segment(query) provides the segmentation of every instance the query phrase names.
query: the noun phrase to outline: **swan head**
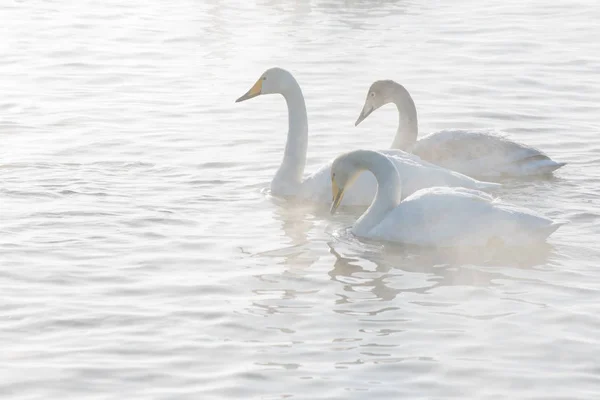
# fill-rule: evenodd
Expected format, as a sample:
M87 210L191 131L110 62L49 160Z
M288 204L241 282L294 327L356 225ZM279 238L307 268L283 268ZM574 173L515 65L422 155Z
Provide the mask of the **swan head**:
M265 71L251 88L246 93L236 100L236 102L241 102L263 94L268 94L285 93L295 82L295 80L290 72L284 69L278 67L274 67Z
M393 101L394 86L398 85L394 81L388 80L381 80L373 83L370 87L362 110L354 126L356 126L369 116L371 113L384 105Z
M359 175L365 168L357 160L352 152L341 155L332 162L331 173L332 201L330 210L330 214L334 214L339 206L343 198L346 189L352 185Z

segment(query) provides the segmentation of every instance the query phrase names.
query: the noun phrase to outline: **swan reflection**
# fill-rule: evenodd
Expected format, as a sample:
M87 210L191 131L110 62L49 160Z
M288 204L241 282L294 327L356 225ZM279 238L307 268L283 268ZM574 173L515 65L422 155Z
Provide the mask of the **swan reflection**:
M330 278L342 284L344 293L338 302L347 302L358 293L363 297L365 292L369 293L372 299L387 301L393 300L400 294L409 292L425 294L439 287L463 285L468 286L493 286L498 279L515 279L511 274L511 268L527 269L545 264L553 250L552 246L544 243L534 247L520 248L510 248L503 246L491 246L484 248L420 248L388 244L371 244L352 239L327 243L330 252L335 258L333 265L329 272Z

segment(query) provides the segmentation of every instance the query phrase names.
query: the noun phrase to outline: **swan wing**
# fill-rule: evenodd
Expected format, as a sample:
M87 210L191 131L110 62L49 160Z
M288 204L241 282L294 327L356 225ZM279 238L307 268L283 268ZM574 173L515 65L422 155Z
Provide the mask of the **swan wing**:
M479 181L467 176L421 160L418 156L399 150L380 150L383 154L393 161L400 175L402 187L402 198L406 197L421 189L437 186L464 187L484 190L498 188L500 184ZM330 204L332 200L331 187L331 170L332 160L322 166L303 181L299 196L304 200L319 203ZM372 202L377 189L377 183L375 178L371 173L364 171L359 176L352 186L347 189L341 204L347 206L369 206Z
M492 240L500 240L504 243L521 245L536 240L543 240L561 225L530 210L501 202L482 192L465 188L455 188L439 187L421 190L408 197L396 208L386 215L382 222L369 231L369 237L377 239L424 246L456 246L467 245L474 246L485 245Z
M402 186L402 196L406 197L415 192L421 189L440 186L447 187L460 187L483 190L497 189L499 184L477 180L458 172L434 164L423 160L418 156L404 152L400 150L386 150L380 152L388 156L394 163L400 174Z
M501 135L492 131L443 130L429 135L418 141L412 150L423 159L470 176L476 176L490 179L506 176L528 176L549 173L566 164L553 161L545 154L539 150L523 144L512 141Z

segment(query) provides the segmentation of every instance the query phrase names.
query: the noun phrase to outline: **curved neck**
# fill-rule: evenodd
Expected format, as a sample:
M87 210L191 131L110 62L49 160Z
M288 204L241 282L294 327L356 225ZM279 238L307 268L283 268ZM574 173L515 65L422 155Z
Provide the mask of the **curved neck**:
M361 150L354 153L360 158L359 166L373 173L377 181L377 191L374 199L372 203L362 216L357 220L352 229L353 233L359 236L367 235L370 231L382 221L389 212L400 204L401 198L401 181L397 170L392 161L382 154L373 151Z
M412 145L417 141L418 131L418 123L416 107L414 102L408 91L401 85L394 82L391 93L391 101L396 105L399 116L399 124L391 149L409 150Z
M306 161L308 138L308 129L307 114L305 102L301 89L297 82L294 80L290 84L288 89L281 93L284 97L286 101L288 109L288 119L289 125L286 145L283 160L271 184L271 189L274 195L288 196L296 194L301 183Z

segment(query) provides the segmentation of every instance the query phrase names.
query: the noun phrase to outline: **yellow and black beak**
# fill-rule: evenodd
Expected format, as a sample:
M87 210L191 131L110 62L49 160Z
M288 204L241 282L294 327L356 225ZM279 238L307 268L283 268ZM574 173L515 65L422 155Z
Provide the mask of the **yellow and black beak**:
M333 214L335 213L341 202L344 194L344 189L340 189L334 179L332 179L332 202L330 210L330 213Z
M262 88L263 78L261 77L251 88L249 91L236 100L236 102L241 102L252 98L257 96L261 94Z

